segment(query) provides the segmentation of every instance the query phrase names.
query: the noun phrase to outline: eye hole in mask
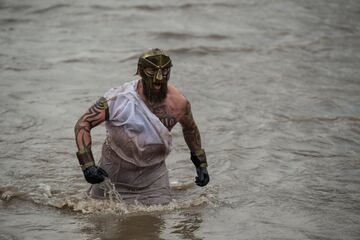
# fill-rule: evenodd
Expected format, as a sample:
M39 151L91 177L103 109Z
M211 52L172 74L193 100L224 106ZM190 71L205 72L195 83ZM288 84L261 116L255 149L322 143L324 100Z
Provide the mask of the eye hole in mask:
M159 70L160 69L152 68L146 68L145 67L144 72L147 76L153 77ZM165 78L167 76L170 70L169 68L163 68L165 69L161 69L162 74Z

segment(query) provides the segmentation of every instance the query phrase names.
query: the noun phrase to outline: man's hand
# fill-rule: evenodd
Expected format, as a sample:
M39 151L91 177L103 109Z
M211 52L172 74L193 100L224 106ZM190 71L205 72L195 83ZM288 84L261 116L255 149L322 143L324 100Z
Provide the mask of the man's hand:
M87 148L82 151L78 151L76 154L78 159L85 178L88 183L95 184L100 183L104 181L104 177L108 177L108 175L105 170L100 167L97 167L95 164L92 152L90 148Z
M108 175L105 170L104 170L100 167L94 165L89 167L88 167L82 171L87 182L91 184L95 184L100 183L104 181L104 177L108 177Z
M199 149L199 150L195 152L191 152L191 159L196 168L197 176L196 178L195 176L195 182L198 186L203 187L207 185L210 179L207 169L207 163L205 151L203 149Z
M206 167L196 167L197 177L195 177L195 182L198 186L203 187L207 185L210 179L209 176L208 172Z

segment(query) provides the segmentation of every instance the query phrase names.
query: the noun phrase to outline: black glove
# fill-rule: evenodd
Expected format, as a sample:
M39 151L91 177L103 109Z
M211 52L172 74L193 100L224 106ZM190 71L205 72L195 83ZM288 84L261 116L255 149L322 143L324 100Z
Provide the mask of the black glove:
M108 175L105 170L104 171L101 167L97 167L95 164L91 149L84 149L84 150L80 152L80 151L76 153L78 159L83 172L85 178L88 183L95 184L100 183L104 181L104 177L108 177Z
M195 182L198 186L202 187L207 185L210 179L209 176L208 172L206 167L200 167L196 168L196 171L198 176L196 177L195 178Z
M104 170L100 167L94 165L89 167L88 167L82 171L87 182L93 184L102 183L100 182L104 181L104 177L108 177L108 175L105 170Z
M195 152L191 152L191 159L196 168L197 177L195 177L195 182L198 186L202 187L207 185L210 179L207 169L207 164L206 155L203 149L201 149Z

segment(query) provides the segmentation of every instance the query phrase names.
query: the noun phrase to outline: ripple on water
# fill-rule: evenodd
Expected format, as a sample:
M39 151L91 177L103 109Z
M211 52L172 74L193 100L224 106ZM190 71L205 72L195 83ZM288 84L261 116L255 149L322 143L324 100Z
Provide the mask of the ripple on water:
M173 39L178 40L195 39L199 39L218 40L228 39L229 37L225 35L217 34L213 34L201 35L192 33L188 33L184 32L184 33L168 31L163 31L165 32L149 32L148 35L152 36L159 39Z
M25 131L35 127L42 122L37 118L29 114L21 113L21 118L19 113L13 110L8 110L1 115L0 122L3 128L2 129L2 134L13 134Z
M164 50L170 55L176 56L177 55L195 56L218 55L223 55L227 53L252 53L258 50L254 48L249 48L245 47L241 48L235 47L223 47L211 46L207 46L199 45L201 46L189 47L169 48ZM124 58L118 61L121 62L125 62L138 59L139 55L138 53L136 54L131 54ZM228 38L227 36L223 35L215 35L211 34L211 35L200 36L196 38L207 38L216 40L216 38L220 38L223 39ZM161 37L163 33L157 33L155 34L157 37ZM185 38L187 38L186 33L185 35L181 35Z
M53 12L63 8L67 8L72 6L69 4L54 4L54 5L36 10L32 11L33 14L38 14L53 13Z

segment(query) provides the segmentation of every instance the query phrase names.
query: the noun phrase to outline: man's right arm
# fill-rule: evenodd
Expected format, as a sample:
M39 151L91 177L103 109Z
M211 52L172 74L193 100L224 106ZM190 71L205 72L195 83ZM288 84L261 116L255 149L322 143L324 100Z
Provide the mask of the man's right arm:
M109 119L109 111L106 99L102 97L92 106L83 114L77 122L74 129L75 133L75 139L77 147L80 152L85 150L91 148L91 139L90 130L105 121Z
M76 154L84 174L85 178L88 182L93 184L102 182L107 174L104 170L100 168L95 166L95 163L91 149L91 135L90 133L91 129L97 126L103 122L109 119L109 111L106 99L102 97L92 106L83 114L77 122L74 129L75 133L75 140L77 145L78 151Z

